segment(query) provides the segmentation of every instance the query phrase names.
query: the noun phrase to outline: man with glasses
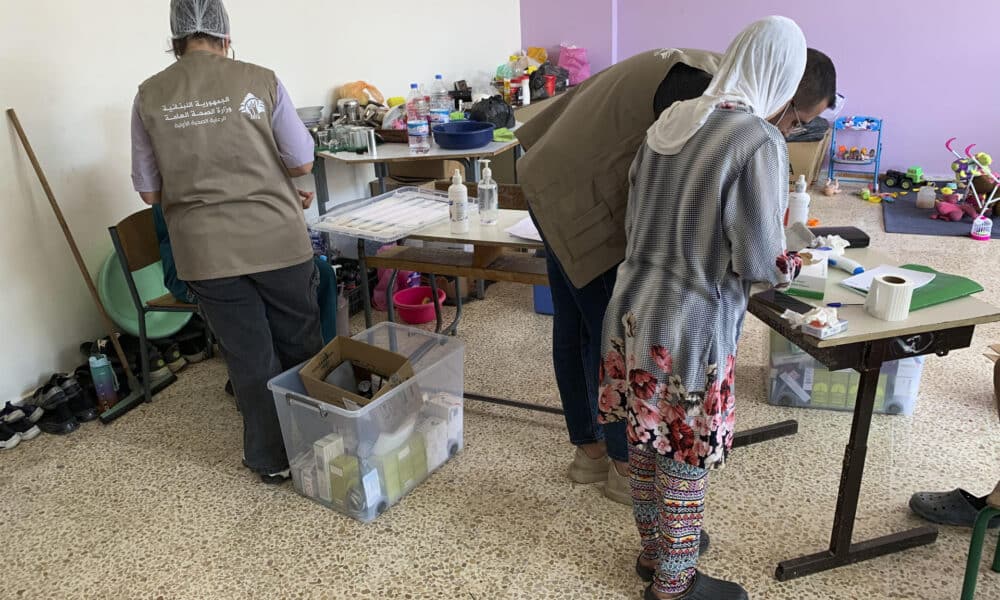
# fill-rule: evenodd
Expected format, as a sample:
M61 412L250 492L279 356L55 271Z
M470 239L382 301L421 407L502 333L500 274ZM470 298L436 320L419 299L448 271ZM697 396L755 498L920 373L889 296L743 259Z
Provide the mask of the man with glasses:
M568 476L579 484L605 482L604 495L622 504L631 504L624 422L601 427L596 422L602 324L616 278L616 268L625 256L624 220L627 202L629 168L649 128L672 103L702 96L719 66L720 55L708 51L669 49L643 53L610 67L570 91L518 130L518 139L528 152L518 163L518 174L533 217L545 242L554 309L553 336L553 364L571 443L577 448ZM836 73L832 61L820 51L808 49L805 73L793 100L772 123L786 136L834 105L836 98Z

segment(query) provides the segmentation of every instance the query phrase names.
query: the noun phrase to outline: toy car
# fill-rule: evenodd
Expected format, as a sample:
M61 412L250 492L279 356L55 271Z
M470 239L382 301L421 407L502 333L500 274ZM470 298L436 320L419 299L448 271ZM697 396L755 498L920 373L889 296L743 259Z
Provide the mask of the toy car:
M887 187L900 187L905 190L909 191L915 187L921 187L929 183L925 179L922 167L910 167L906 173L895 170L887 170L884 182Z

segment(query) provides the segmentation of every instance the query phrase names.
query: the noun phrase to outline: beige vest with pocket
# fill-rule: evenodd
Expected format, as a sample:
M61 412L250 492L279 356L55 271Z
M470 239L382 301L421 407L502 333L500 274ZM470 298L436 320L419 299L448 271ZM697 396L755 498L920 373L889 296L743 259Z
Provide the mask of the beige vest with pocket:
M574 285L580 288L624 260L626 242L624 223L628 194L630 165L655 119L654 100L657 89L674 65L682 63L715 75L721 56L708 51L671 49L644 52L600 72L560 98L517 131L517 137L527 151L518 163L518 177L530 206L548 243Z
M162 181L161 201L179 277L187 282L223 278L269 271L304 263L313 255L298 194L280 157L270 122L277 96L277 79L272 71L210 53L193 51L139 86L140 115L152 142Z

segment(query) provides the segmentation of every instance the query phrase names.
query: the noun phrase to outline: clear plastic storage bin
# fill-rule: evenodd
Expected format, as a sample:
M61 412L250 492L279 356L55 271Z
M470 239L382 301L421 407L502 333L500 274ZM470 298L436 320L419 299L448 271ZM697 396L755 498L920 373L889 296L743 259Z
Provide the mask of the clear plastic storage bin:
M416 375L365 407L352 411L309 397L306 393L296 367L272 379L268 385L273 393L295 488L301 494L323 505L365 522L371 521L394 504L463 448L464 344L459 340L391 323L383 323L353 337L357 340L407 356Z
M776 332L771 331L770 348L770 364L769 403L773 405L848 411L853 411L860 381L860 374L853 370L830 371L819 362ZM886 363L882 367L876 392L875 413L912 415L915 408L924 361L924 357L914 357Z

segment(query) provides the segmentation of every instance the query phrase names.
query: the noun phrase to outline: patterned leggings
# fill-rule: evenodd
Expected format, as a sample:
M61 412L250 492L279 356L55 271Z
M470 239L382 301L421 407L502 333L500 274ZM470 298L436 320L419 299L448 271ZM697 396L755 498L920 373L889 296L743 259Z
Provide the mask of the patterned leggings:
M662 593L676 594L685 591L692 583L699 552L700 537L703 519L708 470L672 460L642 446L629 446L630 477L635 518L641 538L643 559L658 561L654 585L655 590Z

